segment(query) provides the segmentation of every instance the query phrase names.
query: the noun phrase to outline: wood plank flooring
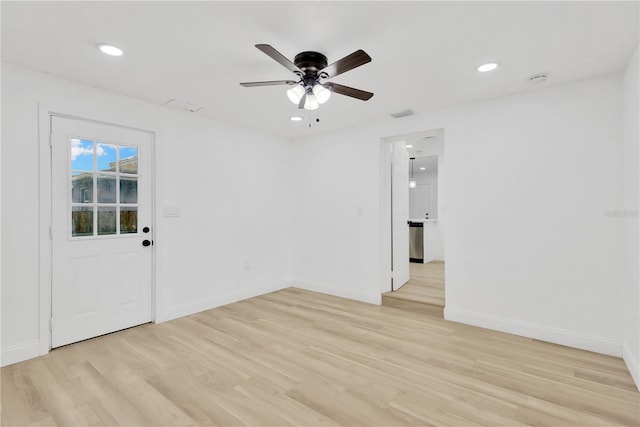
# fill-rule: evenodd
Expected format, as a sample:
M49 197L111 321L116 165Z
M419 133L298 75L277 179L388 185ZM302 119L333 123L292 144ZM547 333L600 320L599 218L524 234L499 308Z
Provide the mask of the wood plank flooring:
M447 321L406 310L366 304L294 288L290 288L165 323L145 325L53 350L50 354L1 369L1 426L83 426L94 425L153 426L466 426L530 425L541 426L638 426L640 422L640 396L622 360L610 357Z
M382 295L382 305L411 310L441 317L443 317L443 311L445 303L445 285L444 262L440 261L435 261L424 264L418 263L410 263L410 280L406 284L396 291L386 293Z

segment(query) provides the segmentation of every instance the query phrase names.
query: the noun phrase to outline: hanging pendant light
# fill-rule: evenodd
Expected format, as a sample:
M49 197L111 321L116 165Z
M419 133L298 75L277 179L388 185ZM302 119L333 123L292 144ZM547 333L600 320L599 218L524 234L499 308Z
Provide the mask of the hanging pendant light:
M414 163L415 157L412 157L410 158L411 162L411 178L409 182L409 187L412 188L416 188L417 184L414 178Z

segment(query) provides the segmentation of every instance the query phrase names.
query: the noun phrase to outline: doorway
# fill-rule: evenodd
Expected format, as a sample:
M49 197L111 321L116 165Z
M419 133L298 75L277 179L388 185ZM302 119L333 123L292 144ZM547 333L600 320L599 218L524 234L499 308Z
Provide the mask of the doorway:
M57 347L152 321L153 251L153 135L148 132L74 118L51 116L51 289L51 348Z
M444 181L444 129L436 129L429 131L390 138L392 194L389 201L392 216L391 250L394 254L398 246L406 244L396 235L397 225L402 221L408 224L409 258L407 264L409 271L408 282L401 288L393 287L386 292L383 289L382 304L434 314L442 317L445 303L444 242L444 199L443 195ZM406 151L409 173L402 183L396 182L397 177L393 170L399 160L395 152L399 150L398 143ZM408 200L394 196L399 184L408 190ZM393 279L395 277L395 267L398 262L395 254L392 258ZM407 216L399 219L397 213L404 212L406 207Z

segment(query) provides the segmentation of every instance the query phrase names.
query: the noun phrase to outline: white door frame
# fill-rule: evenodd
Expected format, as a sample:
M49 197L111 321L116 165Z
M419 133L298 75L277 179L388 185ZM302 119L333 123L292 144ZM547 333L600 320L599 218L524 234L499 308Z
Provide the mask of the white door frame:
M392 292L392 236L391 195L391 183L392 171L391 167L392 141L393 138L382 138L380 142L380 157L381 161L380 168L381 171L380 176L380 216L381 220L380 237L381 246L380 263L380 293Z
M51 237L52 215L52 175L50 135L53 116L64 118L84 121L130 129L147 133L152 136L151 152L151 179L152 205L151 226L154 233L154 241L158 241L156 210L156 181L155 177L156 161L156 132L132 126L109 122L88 117L81 113L74 112L73 108L67 107L54 108L50 106L38 104L38 159L39 181L39 355L45 355L51 350L51 328L50 321L52 314L52 241ZM156 322L157 314L156 263L156 255L155 244L152 249L151 306L152 322Z

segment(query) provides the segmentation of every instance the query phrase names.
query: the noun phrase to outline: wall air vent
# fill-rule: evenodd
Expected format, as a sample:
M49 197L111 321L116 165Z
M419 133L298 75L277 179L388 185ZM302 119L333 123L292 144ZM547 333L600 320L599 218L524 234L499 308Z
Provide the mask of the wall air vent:
M390 114L390 116L394 118L399 118L413 115L414 114L413 110L409 109L408 109L397 112L393 113Z
M205 107L192 104L192 103L177 99L173 98L175 99L171 99L163 104L161 105L165 106L184 110L190 112L196 112L201 110Z

